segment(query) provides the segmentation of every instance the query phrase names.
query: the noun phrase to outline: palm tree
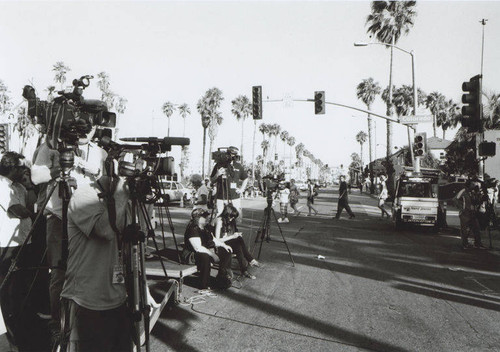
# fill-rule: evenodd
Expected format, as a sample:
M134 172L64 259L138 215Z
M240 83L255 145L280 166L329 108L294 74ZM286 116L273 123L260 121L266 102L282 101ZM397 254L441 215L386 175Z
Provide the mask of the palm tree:
M360 167L362 170L363 164L363 145L366 141L367 139L367 135L364 131L360 131L356 136L356 140L360 145L361 149L360 154L361 162Z
M239 95L238 97L231 101L232 107L231 111L238 121L242 120L241 121L241 146L240 151L241 157L241 161L243 161L244 134L244 122L247 117L252 113L252 107L248 97L243 95Z
M189 106L185 103L180 105L179 104L178 109L179 113L183 119L183 137L185 137L185 131L186 121L186 117L191 114L191 111Z
M371 107L375 99L375 97L381 93L381 88L378 82L375 82L373 78L367 78L369 79L364 79L358 84L357 89L357 98L361 100L366 106L367 110L371 110ZM373 122L371 117L368 112L368 131L369 153L369 162L371 163L374 158L374 150L375 150L373 134Z
M283 159L285 158L286 152L285 147L286 149L287 142L289 135L290 134L286 131L282 131L279 136L281 140L283 143Z
M291 136L288 137L287 143L290 148L290 152L289 157L290 157L289 162L289 167L291 171L292 161L292 148L295 144L296 140L295 141L295 137Z
M274 153L276 156L277 152L277 139L281 131L281 128L279 124L273 124L269 126L269 131L268 133L270 137L274 137ZM275 157L273 157L273 164L275 160Z
M97 75L98 79L97 85L101 92L101 100L103 100L106 104L108 109L112 109L114 105L115 97L116 99L116 94L111 91L110 88L110 83L109 76L105 71L101 72Z
M170 119L176 109L176 108L174 104L168 101L163 104L162 109L163 113L164 113L168 120L168 124L167 135L168 138L170 135Z
M59 61L54 64L52 70L55 72L54 81L61 84L61 91L63 88L64 84L66 81L66 73L72 70L61 61Z
M486 101L483 100L484 113L483 114L483 124L486 129L500 129L500 95L493 92L484 93L482 94L486 97Z
M263 155L264 161L266 159L270 144L268 140L263 140L261 143L262 153L262 157Z
M210 152L212 151L212 147L218 131L218 126L222 123L223 119L221 114L218 110L220 107L221 103L224 99L222 95L222 91L215 87L206 91L203 97L198 101L197 108L198 111L202 117L202 123L204 127L204 145L203 160L205 160L205 140L206 128L208 127L209 131L210 147ZM210 163L208 159L207 164Z
M413 107L413 87L408 85L404 85L396 89L394 86L392 89L392 103L395 108L396 115L399 117L404 116L411 114ZM426 94L419 88L417 88L417 105L421 106L425 104L426 100ZM382 99L387 102L389 98L389 88L386 88L382 93Z
M296 157L299 169L299 178L302 178L302 158L305 147L303 143L298 143L300 144L296 144L295 147Z
M128 102L129 101L125 98L120 96L121 97L118 97L115 105L116 113L122 115L123 115L126 109L126 105ZM117 126L115 127L114 140L116 141L118 138L119 128ZM117 122L120 121L119 118Z
M0 114L3 114L10 110L12 106L11 98L9 94L10 92L8 89L7 85L5 84L3 80L0 80Z
M262 134L263 139L265 139L265 136L269 133L269 129L270 125L263 123L259 126L259 130Z
M427 97L426 102L426 107L430 110L433 117L433 134L436 138L437 120L438 115L442 114L446 108L446 99L444 95L439 92L435 91L430 93Z
M450 128L455 128L461 120L461 110L456 102L450 99L451 100L445 101L444 108L440 111L436 117L436 125L442 129L443 133L443 138L445 140L446 130Z
M415 7L417 1L373 1L371 5L371 12L366 21L367 29L367 33L376 37L379 42L389 44L390 56L389 91L387 105L387 115L392 117L392 97L393 51L393 47L398 41L402 35L407 35L413 25L416 14ZM393 123L387 119L387 156L391 155L392 151L392 135Z

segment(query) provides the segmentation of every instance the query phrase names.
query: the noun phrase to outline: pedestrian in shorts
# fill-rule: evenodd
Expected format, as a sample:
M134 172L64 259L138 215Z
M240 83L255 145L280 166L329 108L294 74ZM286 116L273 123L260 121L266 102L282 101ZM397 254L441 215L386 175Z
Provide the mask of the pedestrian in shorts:
M290 198L290 190L288 189L283 181L279 182L277 198L278 197L279 198L280 206L281 218L277 219L279 223L288 223L289 221L288 216L287 218L288 212L287 214L288 205Z

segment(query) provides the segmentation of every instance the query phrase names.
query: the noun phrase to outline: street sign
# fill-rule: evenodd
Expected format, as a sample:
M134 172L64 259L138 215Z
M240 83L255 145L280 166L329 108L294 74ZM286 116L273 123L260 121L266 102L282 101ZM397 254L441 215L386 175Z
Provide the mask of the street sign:
M412 124L425 123L432 122L434 116L430 115L411 115L407 116L403 116L399 117L400 123L407 124Z

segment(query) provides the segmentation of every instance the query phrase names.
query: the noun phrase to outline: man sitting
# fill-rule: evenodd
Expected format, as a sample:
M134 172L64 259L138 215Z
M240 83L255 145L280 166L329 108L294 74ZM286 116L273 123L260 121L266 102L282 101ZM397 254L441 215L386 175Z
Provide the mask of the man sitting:
M191 218L185 233L184 239L186 248L190 251L194 252L195 263L200 274L200 279L199 290L210 289L209 285L211 262L219 263L219 270L216 281L220 287L228 286L226 288L230 286L230 281L228 277L227 269L230 264L232 248L213 236L212 232L207 227L207 218L210 212L199 208L192 211Z

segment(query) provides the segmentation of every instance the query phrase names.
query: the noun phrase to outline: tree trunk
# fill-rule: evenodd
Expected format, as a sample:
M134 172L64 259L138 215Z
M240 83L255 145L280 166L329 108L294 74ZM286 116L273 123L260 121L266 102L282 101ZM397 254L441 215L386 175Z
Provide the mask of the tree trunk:
M445 140L445 137L446 129L442 129L443 133L443 140Z
M392 112L392 85L393 63L393 46L391 46L390 51L390 64L389 87L388 97L387 110L387 115L391 117L393 113ZM386 151L386 155L389 156L392 154L392 138L393 126L393 122L387 120L387 136ZM392 36L392 45L394 45L394 36Z
M168 124L167 137L171 136L170 135L170 117L167 117L168 121Z
M436 117L433 113L433 136L436 137Z
M368 115L368 133L369 153L369 163L371 163L374 159L373 153L374 149L373 127L373 122L371 117L369 113Z
M252 182L256 181L255 180L255 143L257 127L257 120L254 120L254 129L253 134L252 153Z
M184 116L183 121L183 137L185 137L185 131L186 123L186 119Z
M210 172L210 164L212 148L213 148L214 139L210 139L208 155L207 162L207 170L209 174Z
M361 149L360 154L360 167L362 170L363 166L363 143L360 143L361 148L359 149Z
M242 122L241 139L241 145L240 152L241 160L241 164L243 164L243 155L244 139L244 118L242 118Z
M202 164L202 178L205 179L205 164L206 146L206 128L204 128L203 131L203 147Z

